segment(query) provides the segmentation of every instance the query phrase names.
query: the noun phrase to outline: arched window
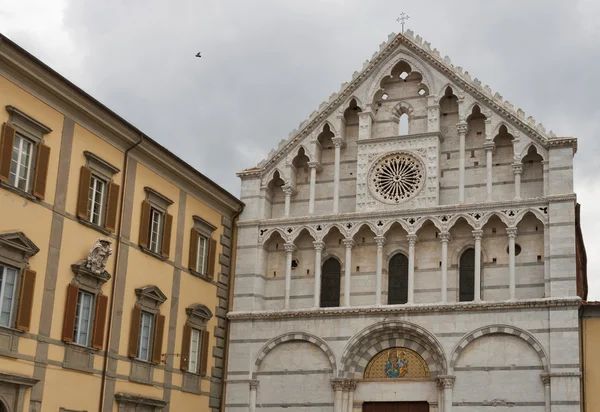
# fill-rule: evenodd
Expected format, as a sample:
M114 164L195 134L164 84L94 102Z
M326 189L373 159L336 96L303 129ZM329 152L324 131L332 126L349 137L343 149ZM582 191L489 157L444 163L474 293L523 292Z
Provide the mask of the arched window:
M409 134L409 118L408 114L404 113L402 113L399 120L399 134L400 136Z
M393 256L389 261L388 274L388 304L403 304L407 303L408 293L408 258L403 254L400 253Z
M328 258L323 264L321 277L321 286L320 307L340 307L340 289L341 267L339 261L333 258Z
M474 301L475 278L475 251L472 247L463 252L460 258L459 267L459 301Z

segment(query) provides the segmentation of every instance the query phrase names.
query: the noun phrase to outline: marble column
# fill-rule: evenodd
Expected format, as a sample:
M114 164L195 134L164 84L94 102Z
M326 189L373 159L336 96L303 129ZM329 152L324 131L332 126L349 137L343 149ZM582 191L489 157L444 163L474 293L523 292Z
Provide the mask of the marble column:
M258 380L250 380L249 383L250 392L249 399L249 412L255 412L256 408L257 396L257 389L259 382Z
M293 190L291 187L286 185L287 186L283 186L282 190L283 190L285 197L284 217L289 217L290 213L291 197Z
M343 400L343 388L344 380L340 379L332 379L331 382L334 392L334 412L343 412L342 408Z
M291 279L291 275L292 267L291 269L292 261L292 255L296 248L293 243L285 243L284 245L286 256L285 281L284 309L289 309L290 299Z
M438 377L438 386L443 392L443 399L444 399L442 412L452 412L452 403L453 387L455 380L455 376L447 375L442 375Z
M348 407L346 412L353 412L354 406L354 392L358 383L354 380L347 380L346 383L348 387L349 391L348 402Z
M410 304L414 302L414 278L415 256L415 245L418 239L417 234L408 234L407 239L409 244L408 257L408 294L407 303Z
M344 239L343 243L345 247L345 260L344 297L344 306L348 307L350 306L351 286L351 280L352 266L351 262L352 252L352 248L354 244L354 239Z
M547 160L543 160L541 161L543 168L543 195L546 196L549 194L549 161Z
M448 245L450 238L450 232L440 232L439 236L441 243L442 248L441 259L441 302L446 304L447 300L447 278L448 256Z
M340 137L333 137L332 140L334 147L335 151L334 164L334 181L333 204L333 213L338 213L339 209L339 200L340 172L341 150L344 140Z
M517 233L517 227L510 227L506 229L509 241L509 283L510 299L513 300L516 298L516 290L515 257L515 244Z
M457 128L459 136L459 203L464 203L465 177L465 163L466 147L465 142L466 134L468 129L468 125L466 121L462 121L457 124Z
M514 176L514 183L515 191L514 200L520 200L521 198L521 184L522 164L520 163L513 163L512 165Z
M308 163L310 170L310 175L309 198L309 209L308 214L314 214L315 199L316 179L316 174L318 167L318 162L310 162Z
M349 396L349 389L347 383L347 381L344 381L342 389L342 410L343 412L347 412L348 408Z
M541 376L543 383L544 387L545 407L545 412L550 412L551 410L551 377L550 375L546 373L542 373Z
M477 302L481 301L481 242L483 234L483 230L473 230L472 233L474 237L475 252L474 263L474 301Z
M487 141L484 143L484 147L486 154L486 201L491 201L492 199L493 169L493 151L495 147L495 143L492 141Z
M321 263L322 251L324 250L325 244L323 241L314 241L313 243L315 250L315 266L314 273L315 271L314 290L314 307L319 309L320 305L321 285Z
M358 140L367 140L371 138L371 130L374 117L369 108L366 109L358 114L359 118L359 123Z
M385 243L385 238L382 236L376 236L375 239L377 247L376 266L376 299L375 304L377 306L381 305L382 283L382 271L383 251L383 247Z

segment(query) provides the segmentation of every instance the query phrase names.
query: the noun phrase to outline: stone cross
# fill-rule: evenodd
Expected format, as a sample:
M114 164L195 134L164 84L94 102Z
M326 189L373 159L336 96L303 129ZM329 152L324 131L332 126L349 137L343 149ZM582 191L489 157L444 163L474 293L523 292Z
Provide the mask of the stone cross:
M405 14L407 13L402 12L400 16L400 17L397 18L397 21L401 23L402 31L402 33L404 33L404 29L405 23L409 18L409 15Z

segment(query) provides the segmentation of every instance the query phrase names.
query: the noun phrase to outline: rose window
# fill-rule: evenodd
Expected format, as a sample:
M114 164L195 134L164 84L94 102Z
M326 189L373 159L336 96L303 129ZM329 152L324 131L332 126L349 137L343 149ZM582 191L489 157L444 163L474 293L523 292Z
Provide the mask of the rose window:
M422 163L411 155L406 153L396 153L384 157L377 162L372 168L370 175L370 184L373 194L381 200L388 203L399 203L408 199L416 195L422 186L424 178L424 173Z

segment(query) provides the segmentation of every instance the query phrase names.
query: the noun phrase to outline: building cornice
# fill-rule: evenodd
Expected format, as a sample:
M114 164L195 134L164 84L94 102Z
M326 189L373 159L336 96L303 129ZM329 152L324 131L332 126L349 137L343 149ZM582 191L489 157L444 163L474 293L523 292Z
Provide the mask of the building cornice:
M227 216L240 212L244 204L240 200L164 147L146 135L140 130L12 41L0 34L0 74L84 127L123 151L140 140L140 136L144 136L143 142L134 152L137 158L148 167L162 172L179 185L188 193L199 198L209 206Z
M576 201L576 194L566 194L564 195L554 195L541 198L536 198L517 201L512 200L508 201L491 202L472 204L463 204L447 205L425 208L420 208L400 210L388 210L365 212L351 212L335 214L317 215L270 219L256 219L242 220L237 222L238 227L250 227L254 226L269 227L283 227L291 225L322 223L331 223L335 222L340 223L348 221L365 220L373 221L378 219L410 217L416 216L453 214L464 212L479 212L496 211L500 210L539 207L543 208L548 206L549 203L558 203L568 201Z
M478 311L511 310L542 309L562 307L571 307L577 310L581 304L581 300L578 296L571 298L557 298L535 299L516 301L465 302L448 303L399 305L347 307L331 308L316 308L270 311L242 312L244 311L230 312L227 316L232 321L311 318L324 317L345 317L391 315L401 316L408 314L440 312L471 312Z

